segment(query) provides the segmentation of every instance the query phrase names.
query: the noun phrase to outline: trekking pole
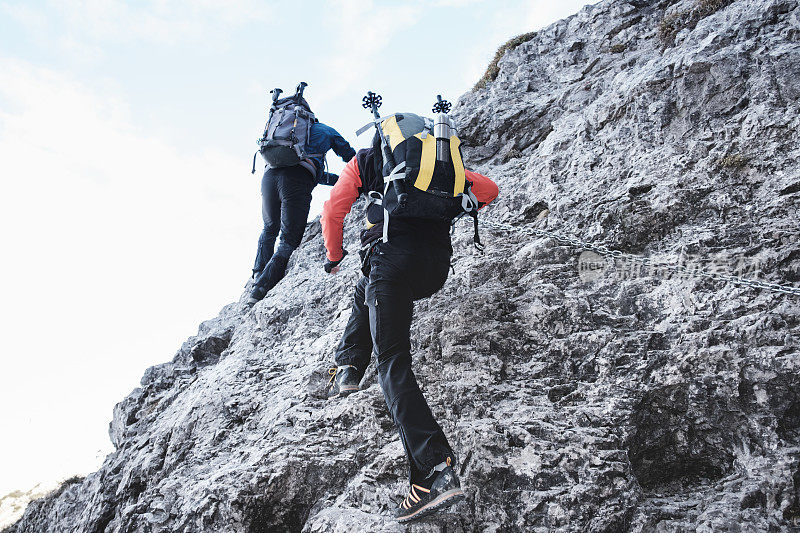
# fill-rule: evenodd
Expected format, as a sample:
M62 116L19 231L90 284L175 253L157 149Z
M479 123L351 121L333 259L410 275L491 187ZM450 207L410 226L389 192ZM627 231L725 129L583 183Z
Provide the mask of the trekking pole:
M266 138L268 134L269 125L273 115L276 108L276 105L280 95L283 91L279 88L275 88L269 92L272 94L272 106L270 107L269 114L263 135L257 142L262 143ZM254 154L251 174L254 174L256 170L256 159L259 152L257 150Z
M296 88L295 99L295 101L299 101L303 96L303 94L305 87L309 85L305 82L300 82Z
M263 138L267 137L269 124L271 120L277 105L277 102L281 93L284 92L279 88L275 88L269 92L272 94L272 105L270 108L269 115Z
M380 117L378 109L382 104L382 97L368 90L368 94L362 98L362 106L366 109L371 109L375 122L376 129L380 137L384 161L389 163L392 168L397 167L388 142L384 133L380 125ZM393 185L399 206L405 206L408 196L405 188L405 184L402 179L393 179Z
M448 101L442 99L441 95L437 95L437 101L434 105L432 109L432 113L443 113L447 114L451 110L452 104Z
M450 160L450 138L452 134L452 122L447 113L451 110L452 103L442 99L441 95L437 95L437 101L432 108L432 112L437 114L434 123L434 136L436 139L436 160L448 163Z

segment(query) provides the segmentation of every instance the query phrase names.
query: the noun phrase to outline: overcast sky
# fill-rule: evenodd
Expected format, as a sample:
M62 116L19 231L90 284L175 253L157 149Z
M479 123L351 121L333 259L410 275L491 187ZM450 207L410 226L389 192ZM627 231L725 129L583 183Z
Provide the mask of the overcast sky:
M474 85L500 44L517 34L537 29L578 11L589 0L454 0L261 2L248 0L50 0L0 0L0 233L3 251L0 261L0 355L0 494L46 480L90 471L111 448L107 432L114 404L136 387L145 367L169 360L185 338L195 333L199 323L239 296L251 269L260 228L260 175L249 174L252 155L266 117L269 89L280 86L289 93L300 80L310 83L305 95L318 117L356 144L353 132L370 117L359 105L367 89L384 94L384 111L403 110L428 113L437 93L453 101ZM328 194L328 187L315 190L315 210ZM335 156L328 156L332 171L344 166Z

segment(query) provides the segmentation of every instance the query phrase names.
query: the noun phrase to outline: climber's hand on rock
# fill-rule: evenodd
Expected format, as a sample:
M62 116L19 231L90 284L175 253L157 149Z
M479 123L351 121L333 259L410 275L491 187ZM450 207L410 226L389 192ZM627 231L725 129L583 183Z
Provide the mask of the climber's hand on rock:
M342 249L342 258L336 261L332 261L326 258L324 265L325 271L330 274L336 274L340 269L340 264L348 252L344 249Z

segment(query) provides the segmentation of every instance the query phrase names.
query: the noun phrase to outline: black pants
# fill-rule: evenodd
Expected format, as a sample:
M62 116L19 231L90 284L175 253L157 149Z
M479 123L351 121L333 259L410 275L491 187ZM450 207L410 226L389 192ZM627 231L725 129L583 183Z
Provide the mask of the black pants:
M418 483L438 464L453 456L451 448L441 428L435 419L419 387L411 367L410 328L413 310L413 301L431 296L444 285L449 271L452 248L407 235L392 238L388 243L378 243L371 258L369 276L361 278L355 288L352 312L336 354L336 365L352 365L364 372L369 363L371 352L375 352L378 379L384 393L387 405L393 417L409 461L410 482Z
M293 251L300 245L306 225L312 196L312 191L316 183L308 170L300 166L266 169L262 182L262 213L264 227L259 240L255 264L253 269L257 276L255 286L268 291L278 283L285 275L289 258ZM280 240L276 250L275 243L280 233Z

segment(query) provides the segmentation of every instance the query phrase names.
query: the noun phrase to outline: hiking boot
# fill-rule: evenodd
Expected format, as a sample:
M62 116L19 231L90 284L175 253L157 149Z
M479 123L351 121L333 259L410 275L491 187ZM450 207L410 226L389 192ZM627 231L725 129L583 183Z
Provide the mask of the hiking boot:
M328 392L328 398L344 397L359 390L359 386L362 376L356 367L351 365L344 365L329 369L330 380L327 382L330 389Z
M411 490L397 510L395 516L398 522L405 522L426 516L463 499L464 495L457 476L450 465L451 461L449 457L446 462L439 465L434 469L433 480L429 489L420 485L412 483Z
M256 303L264 298L268 292L266 288L257 286L252 290L247 302L247 305L252 306Z

